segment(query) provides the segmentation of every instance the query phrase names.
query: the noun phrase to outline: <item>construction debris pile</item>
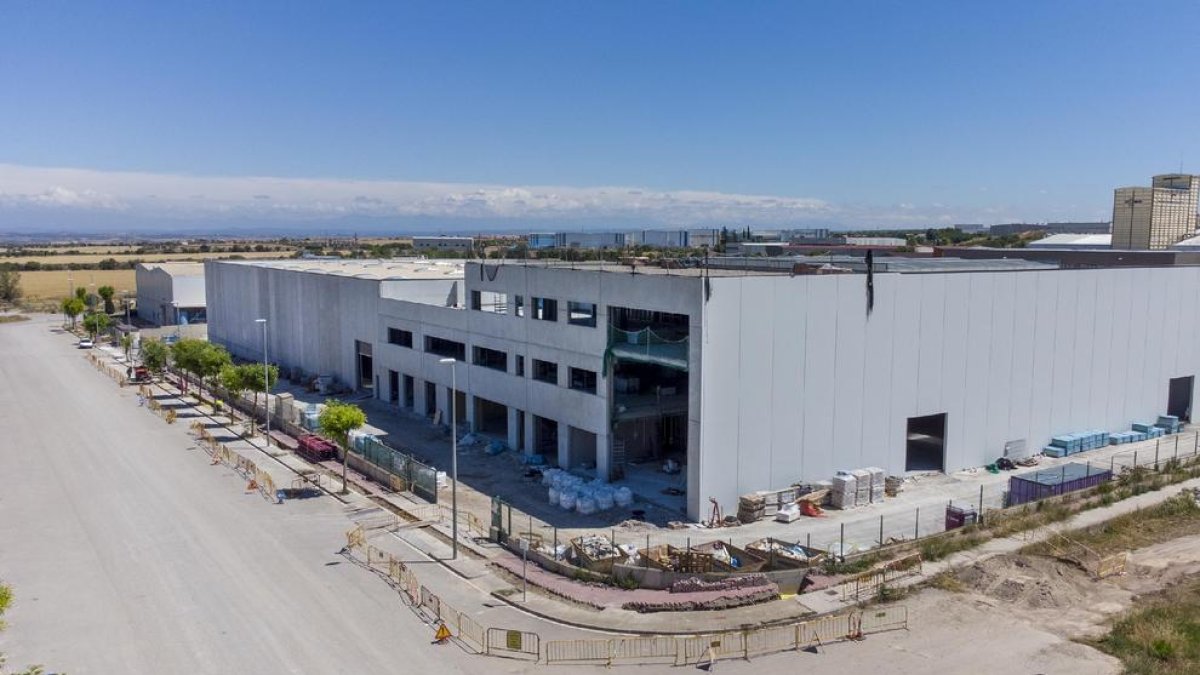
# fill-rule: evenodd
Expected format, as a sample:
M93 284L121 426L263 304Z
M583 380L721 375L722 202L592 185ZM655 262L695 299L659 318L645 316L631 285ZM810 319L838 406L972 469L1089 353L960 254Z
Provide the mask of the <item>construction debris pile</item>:
M674 582L668 589L671 593L685 593L734 590L769 586L773 583L763 574L747 574L710 581L705 581L696 577L692 577Z

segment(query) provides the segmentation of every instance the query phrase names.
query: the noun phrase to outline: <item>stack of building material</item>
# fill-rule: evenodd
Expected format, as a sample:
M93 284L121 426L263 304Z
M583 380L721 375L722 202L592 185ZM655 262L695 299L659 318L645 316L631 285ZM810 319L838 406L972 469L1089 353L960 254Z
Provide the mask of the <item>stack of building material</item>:
M1083 432L1058 436L1053 437L1050 445L1043 449L1043 454L1054 457L1062 457L1080 452L1096 449L1107 445L1111 442L1109 433L1099 430L1092 430Z
M870 473L869 503L879 503L883 501L885 496L885 482L886 478L884 469L877 467L868 467L864 470Z
M847 509L854 508L857 504L856 500L857 492L857 478L848 472L840 472L832 478L832 486L830 496L830 505L838 509Z
M871 503L871 484L872 476L870 471L863 469L858 469L851 472L856 480L856 494L855 501L858 506L863 506Z
M1161 437L1164 433L1163 429L1153 424L1136 422L1131 425L1133 431L1145 434L1145 438L1142 440Z
M903 478L898 476L887 476L885 479L885 495L889 497L896 497L902 489L903 482Z
M741 496L739 500L737 517L740 522L749 524L756 521L763 517L765 513L765 493L761 492L756 492L750 494Z
M1177 416L1171 415L1163 415L1159 416L1155 426L1163 429L1166 434L1172 434L1177 433L1182 429L1182 424Z

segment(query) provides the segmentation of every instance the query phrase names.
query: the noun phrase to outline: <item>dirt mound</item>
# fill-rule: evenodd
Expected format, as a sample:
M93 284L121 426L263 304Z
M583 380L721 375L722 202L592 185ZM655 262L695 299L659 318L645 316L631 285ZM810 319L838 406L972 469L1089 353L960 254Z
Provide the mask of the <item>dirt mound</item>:
M1107 618L1129 606L1134 594L1114 583L1097 582L1081 569L1069 563L1048 557L1019 555L992 558L963 569L956 576L981 604L995 606L1019 617L1041 625L1052 632L1069 637L1098 634L1103 632Z

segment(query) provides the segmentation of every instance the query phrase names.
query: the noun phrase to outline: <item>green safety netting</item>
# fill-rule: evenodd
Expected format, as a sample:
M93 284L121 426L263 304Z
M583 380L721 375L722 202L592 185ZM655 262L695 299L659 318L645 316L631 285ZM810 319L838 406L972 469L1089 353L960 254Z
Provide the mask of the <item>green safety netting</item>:
M649 363L680 370L688 371L688 337L668 338L648 328L631 331L609 326L609 335L608 346L605 353L605 361L606 371L614 357L630 361Z

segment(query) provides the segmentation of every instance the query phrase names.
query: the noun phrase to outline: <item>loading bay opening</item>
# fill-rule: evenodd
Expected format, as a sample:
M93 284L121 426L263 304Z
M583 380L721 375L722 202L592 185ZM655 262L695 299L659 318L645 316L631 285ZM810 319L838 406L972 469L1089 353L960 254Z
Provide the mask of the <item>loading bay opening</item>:
M946 413L908 418L906 442L906 471L932 471L943 472L945 468L945 451Z
M1194 376L1172 378L1169 382L1169 393L1167 410L1168 414L1178 417L1182 421L1191 422L1192 397L1194 388Z

